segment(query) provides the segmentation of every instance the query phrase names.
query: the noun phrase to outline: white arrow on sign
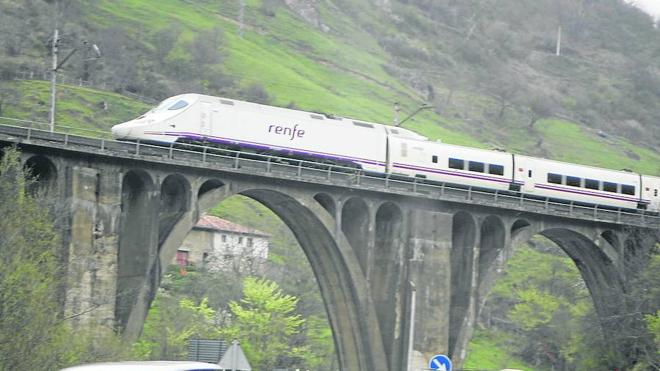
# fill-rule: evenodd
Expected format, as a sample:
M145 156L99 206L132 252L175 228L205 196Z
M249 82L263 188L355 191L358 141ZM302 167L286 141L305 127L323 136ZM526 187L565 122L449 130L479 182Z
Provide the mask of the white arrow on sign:
M437 370L442 371L447 371L446 365L441 363L436 359L433 359L432 362L434 366L438 367Z

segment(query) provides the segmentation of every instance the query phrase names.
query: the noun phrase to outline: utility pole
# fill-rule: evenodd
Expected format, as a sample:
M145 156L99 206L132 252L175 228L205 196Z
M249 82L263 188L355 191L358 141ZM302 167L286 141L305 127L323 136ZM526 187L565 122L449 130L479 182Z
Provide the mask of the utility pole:
M52 60L51 83L51 99L49 123L50 132L54 132L55 124L56 98L56 92L57 72L76 52L79 48L73 48L58 64L58 59L60 38L58 29L55 28L52 43ZM89 73L88 68L89 68L88 63L89 61L101 58L101 54L100 50L96 44L90 44L86 41L83 41L83 47L85 50L85 54L83 59L84 69L84 77L88 78ZM90 50L94 52L95 57L91 58L87 57Z
M51 100L49 122L50 132L54 132L55 121L56 81L57 78L58 60L59 32L57 28L54 31L52 42L52 60L51 83Z
M557 34L556 51L556 55L559 56L560 56L561 50L561 26L558 26Z
M410 326L408 336L408 348L407 355L408 353L407 366L407 371L413 371L413 363L414 341L415 313L416 309L416 287L413 281L409 281L411 293L410 297L411 305L410 322Z
M394 115L394 126L399 126L399 117L401 109L399 104L400 103L396 102L394 104L395 117Z

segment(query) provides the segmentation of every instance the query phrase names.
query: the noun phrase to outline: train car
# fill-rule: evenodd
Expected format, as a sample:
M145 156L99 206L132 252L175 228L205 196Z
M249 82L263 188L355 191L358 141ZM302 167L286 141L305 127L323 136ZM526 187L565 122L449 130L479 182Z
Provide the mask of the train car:
M491 189L508 190L520 188L521 182L513 178L512 154L504 152L492 151L428 141L390 136L390 166L392 174L399 174L441 182L467 185Z
M642 175L642 199L649 200L647 208L649 210L660 212L660 177L655 177L646 175Z
M642 175L627 171L619 171L525 156L516 155L518 178L526 178L522 191L528 194L534 194L559 200L568 200L583 204L596 205L605 205L616 208L637 209L646 209L651 202L650 198L645 197L642 191L644 186Z
M409 130L365 121L317 113L281 108L198 94L184 94L167 99L150 111L134 120L114 126L111 131L118 140L136 140L158 143L189 141L235 147L251 151L276 153L282 156L311 159L317 161L352 165L373 173L416 178L493 190L504 190L523 193L532 197L547 198L560 202L570 202L614 208L660 210L660 178L623 171L617 171L507 153L434 142Z
M115 138L126 140L138 140L166 143L185 140L216 143L261 151L272 151L289 155L346 164L355 164L369 171L386 172L387 136L391 133L401 136L422 139L426 138L408 130L359 120L268 106L253 103L195 94L186 94L167 99L157 107L139 118L113 127L112 131Z

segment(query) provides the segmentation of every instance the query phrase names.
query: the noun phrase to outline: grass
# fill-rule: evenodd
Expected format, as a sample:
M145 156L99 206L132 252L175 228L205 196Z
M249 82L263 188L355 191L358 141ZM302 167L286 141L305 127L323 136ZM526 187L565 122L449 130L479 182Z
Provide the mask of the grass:
M464 369L489 370L516 369L527 371L541 371L536 368L530 366L520 359L511 355L511 351L507 347L506 337L511 336L507 334L493 331L476 330L474 335L468 346L466 359L463 366Z
M148 110L152 106L118 94L80 87L58 84L56 107L56 128L69 128L74 133L85 135L92 134L88 130L98 131L97 135L109 135L111 126L131 119ZM43 81L13 81L0 83L0 87L9 91L17 91L22 98L18 101L7 104L3 116L13 118L38 122L46 124L49 120L50 102L50 83Z
M557 160L620 170L624 168L651 175L660 175L660 152L638 147L623 139L617 138L602 138L587 132L577 124L558 120L543 120L537 124L543 138L542 147Z

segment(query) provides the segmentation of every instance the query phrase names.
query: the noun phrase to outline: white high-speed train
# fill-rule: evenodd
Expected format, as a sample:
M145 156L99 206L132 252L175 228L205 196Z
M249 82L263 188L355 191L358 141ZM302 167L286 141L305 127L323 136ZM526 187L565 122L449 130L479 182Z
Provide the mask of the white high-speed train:
M165 143L198 141L254 150L279 153L283 156L293 156L358 166L367 171L501 190L520 191L528 195L618 208L660 211L660 178L626 171L618 171L555 161L503 152L479 149L435 142L406 129L364 121L197 94L185 94L169 98L147 113L131 121L116 125L111 130L117 140L139 140L145 142Z

